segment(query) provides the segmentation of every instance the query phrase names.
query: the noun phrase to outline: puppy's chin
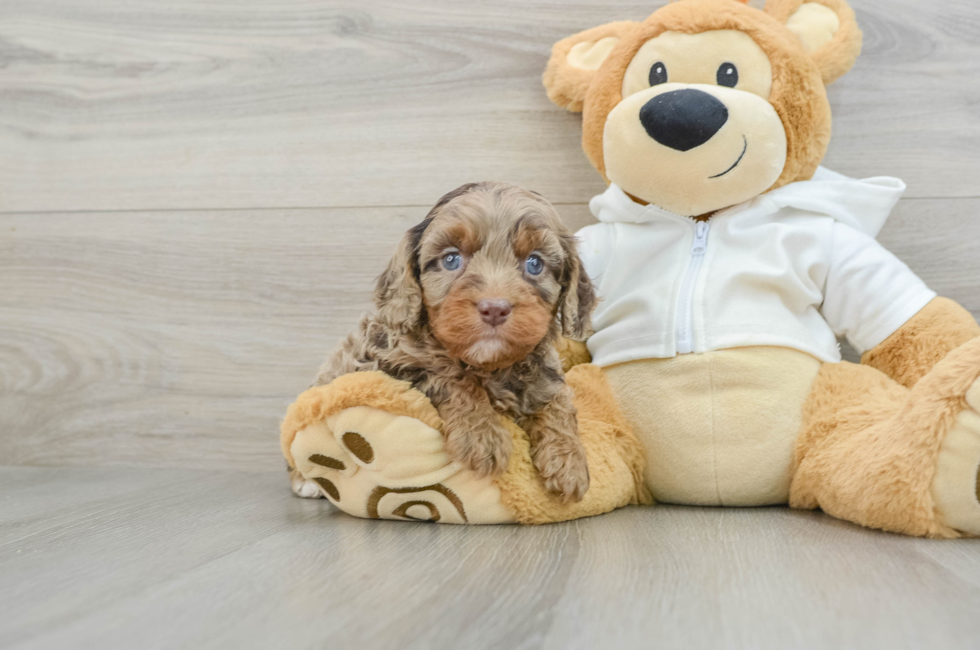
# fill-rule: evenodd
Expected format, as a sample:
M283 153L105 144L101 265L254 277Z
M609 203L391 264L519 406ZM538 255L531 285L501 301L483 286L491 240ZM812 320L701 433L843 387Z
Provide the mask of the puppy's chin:
M452 356L471 366L478 367L489 371L504 369L523 359L532 352L540 340L532 342L528 341L515 342L499 331L489 331L480 335L461 338L454 336L440 336L436 332L436 337Z
M539 340L533 344L512 342L499 335L492 335L480 339L476 341L458 355L460 359L470 365L480 367L486 370L497 370L509 367L523 359L534 350Z
M481 339L472 344L459 357L469 365L492 368L500 368L512 365L513 361L507 358L511 356L509 346L497 336Z

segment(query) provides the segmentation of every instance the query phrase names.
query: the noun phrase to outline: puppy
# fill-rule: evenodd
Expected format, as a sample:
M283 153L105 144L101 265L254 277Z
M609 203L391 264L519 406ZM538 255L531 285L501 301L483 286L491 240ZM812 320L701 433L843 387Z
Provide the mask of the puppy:
M315 385L327 384L342 374L378 369L398 379L407 380L429 397L442 419L447 451L454 458L482 475L500 475L507 467L513 443L499 416L510 416L529 435L533 462L551 491L561 494L566 502L581 500L590 483L585 454L577 433L576 413L555 344L560 335L583 341L591 332L590 316L596 301L593 288L576 252L575 239L565 227L551 204L539 195L499 181L466 184L442 197L422 222L407 232L386 271L379 277L374 295L378 314L366 317L320 370ZM302 496L315 496L298 476L294 473L293 490Z

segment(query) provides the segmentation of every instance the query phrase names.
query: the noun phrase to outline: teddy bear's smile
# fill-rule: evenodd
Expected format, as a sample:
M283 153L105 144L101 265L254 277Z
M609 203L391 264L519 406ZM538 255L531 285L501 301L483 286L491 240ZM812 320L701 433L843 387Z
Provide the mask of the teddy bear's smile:
M709 179L719 178L727 174L738 166L741 161L744 157L747 150L747 139L743 134L743 148L737 160L727 169L723 172L717 175L709 176Z

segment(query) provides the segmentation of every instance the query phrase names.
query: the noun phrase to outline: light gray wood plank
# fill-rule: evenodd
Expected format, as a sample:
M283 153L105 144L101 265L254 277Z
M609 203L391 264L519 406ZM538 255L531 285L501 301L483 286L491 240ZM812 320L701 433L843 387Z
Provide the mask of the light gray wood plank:
M322 210L232 211L188 213L0 215L0 456L7 464L152 466L202 468L273 469L282 464L277 443L278 422L292 398L306 387L326 354L370 306L371 288L402 232L424 216L426 208L355 208ZM980 199L903 200L880 238L941 294L950 296L980 316L980 263L975 242L980 240ZM584 205L558 207L571 226L580 227L592 219Z
M559 110L547 101L539 79L553 41L609 20L641 19L663 2L592 2L588 0L452 1L253 0L245 3L132 0L6 0L0 12L0 211L38 211L409 205L428 205L444 191L466 181L496 178L522 183L559 202L583 203L603 186L580 150L579 117ZM836 129L827 164L853 176L892 174L907 179L912 197L977 196L980 138L976 108L980 101L980 10L974 0L853 0L866 34L865 52L854 71L831 88Z
M53 625L64 626L77 619L263 539L274 530L291 527L316 514L316 506L291 497L282 472L256 477L231 471L217 474L176 470L151 472L121 469L106 471L55 469L27 472L19 468L2 468L0 474L4 497L0 510L0 599L5 613L0 624L0 643L4 648L38 635ZM89 647L77 639L65 642L61 647ZM63 552L66 562L54 559ZM159 621L161 628L170 625L164 620Z
M589 530L581 547L594 549L594 557L580 557L564 591L545 648L583 647L638 647L642 638L648 647L831 647L864 648L913 647L932 642L916 638L925 628L943 637L935 643L965 644L975 629L967 606L959 606L976 598L975 571L954 572L927 559L938 544L861 529L818 513L778 510L687 509L656 514L656 528L639 513L615 513L622 520ZM974 541L961 541L945 549L950 553L976 554ZM613 537L620 521L637 533ZM621 563L628 556L629 568L606 570Z
M323 501L298 500L288 493L282 473L205 472L161 470L2 468L0 485L10 497L0 501L0 532L28 516L17 539L0 544L0 646L14 648L122 647L459 648L760 648L974 648L979 631L980 573L974 540L935 542L872 532L820 514L779 509L629 508L601 517L542 527L462 527L356 520L340 513ZM52 491L66 495L60 502L49 497ZM32 519L48 519L43 528Z

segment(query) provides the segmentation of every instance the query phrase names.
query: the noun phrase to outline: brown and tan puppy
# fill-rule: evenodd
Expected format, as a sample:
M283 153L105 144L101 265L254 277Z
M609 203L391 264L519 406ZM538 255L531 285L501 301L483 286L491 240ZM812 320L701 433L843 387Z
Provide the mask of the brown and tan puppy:
M578 438L576 413L555 345L560 335L583 341L591 332L590 316L595 300L591 282L582 268L573 238L550 203L539 195L505 183L484 182L465 185L443 196L422 222L407 232L387 270L379 278L374 297L378 314L366 317L320 370L316 384L321 385L350 372L380 370L397 379L408 380L431 400L442 418L447 449L454 458L482 475L499 475L507 468L512 442L500 415L511 417L529 435L534 463L549 490L562 494L566 501L579 501L589 487L589 477L584 450ZM301 495L302 482L294 480L294 489Z

